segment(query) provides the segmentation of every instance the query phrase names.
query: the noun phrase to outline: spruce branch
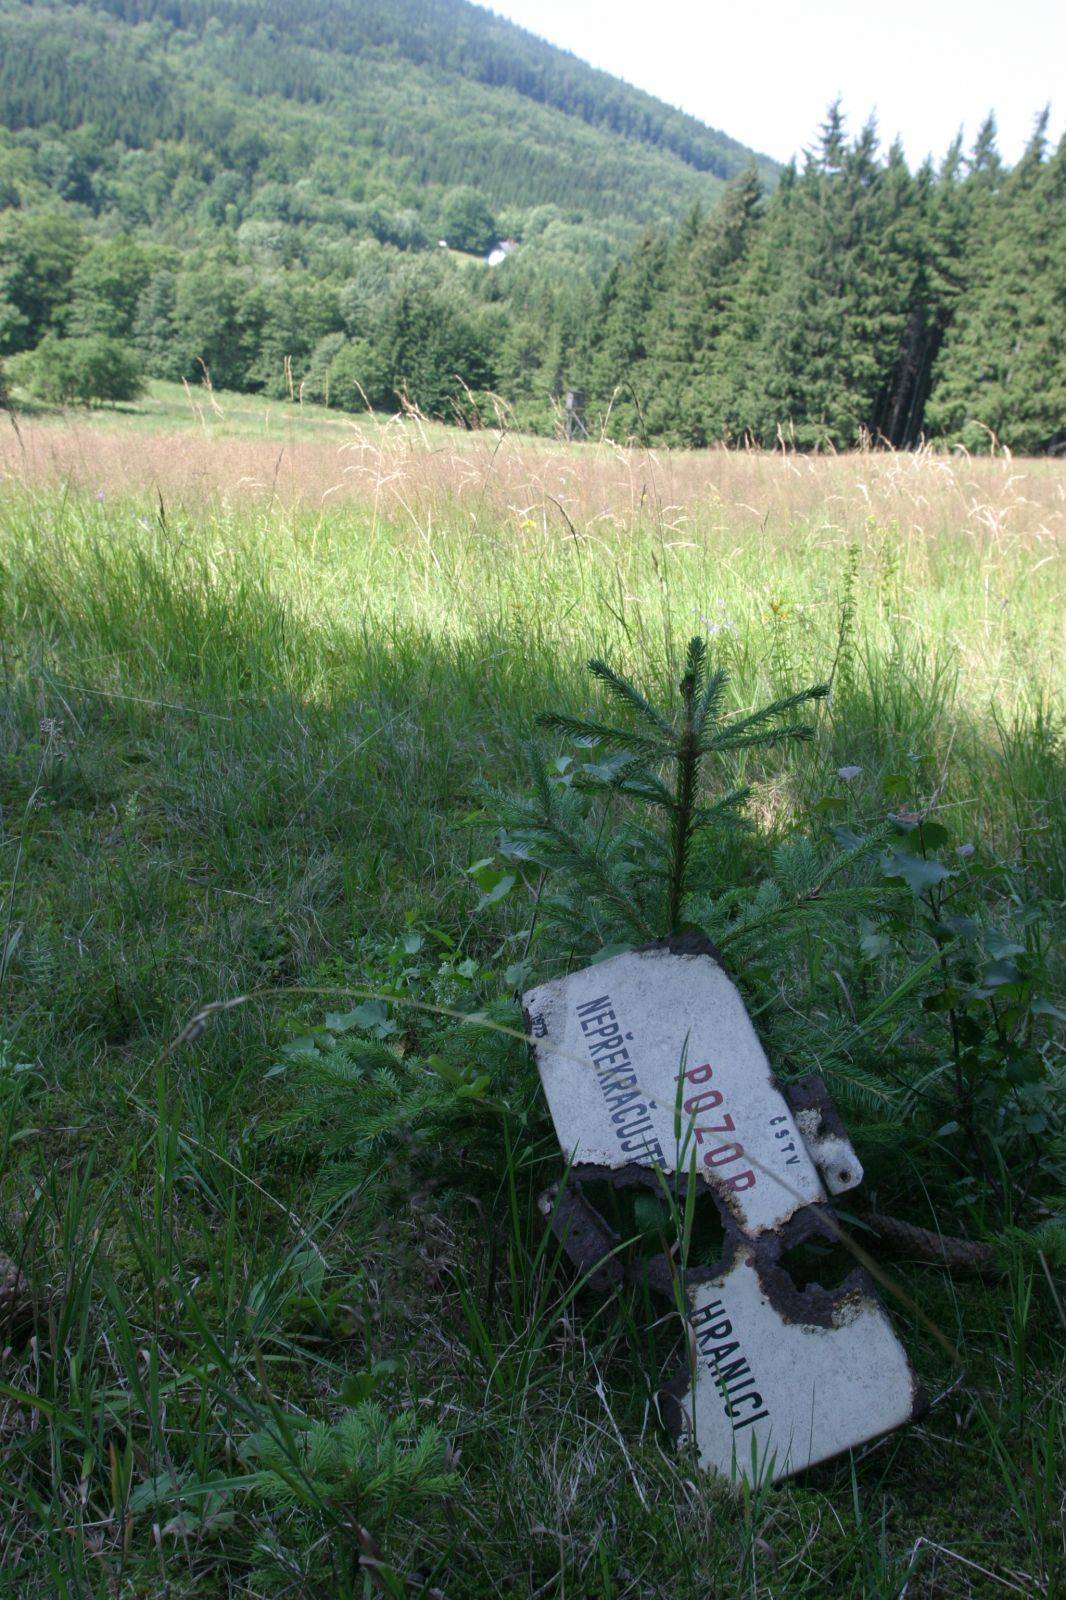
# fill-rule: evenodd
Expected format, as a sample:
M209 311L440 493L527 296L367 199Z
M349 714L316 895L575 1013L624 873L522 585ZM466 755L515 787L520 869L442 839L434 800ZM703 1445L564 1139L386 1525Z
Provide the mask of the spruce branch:
M703 636L695 636L690 641L686 651L685 669L681 684L681 692L686 703L691 704L699 695L703 685L707 659L707 645Z
M582 916L588 933L609 928L613 936L650 938L678 932L684 925L692 874L692 841L698 834L738 825L749 790L741 786L716 796L706 794L705 765L709 756L811 739L811 726L783 720L798 707L826 695L824 684L777 700L729 724L720 720L729 678L724 667L711 667L706 640L696 635L687 644L674 708L656 704L631 681L599 658L589 661L589 672L629 714L633 724L624 726L554 710L539 714L536 726L599 749L603 758L572 768L564 778L552 773L534 745L528 751L534 791L533 805L504 805L498 809L518 831L521 848L573 889L542 903L546 915L555 904L560 921ZM607 794L621 802L608 827L602 805L591 811ZM641 826L634 814L641 807L659 819L659 829ZM751 910L760 920L774 908L762 904Z
M673 730L670 723L647 699L630 680L617 673L605 662L597 657L588 661L588 669L592 676L602 682L609 691L655 731L668 739L672 738Z
M659 807L668 811L672 810L674 803L674 797L664 783L654 775L645 771L628 779L620 787L622 792L631 797Z
M662 757L670 747L663 741L659 741L622 729L561 713L540 713L535 719L538 726L550 731L561 732L575 739L585 740L601 745L608 750L630 751L641 754L647 758Z
M791 741L808 743L815 735L814 727L806 724L793 724L785 727L744 734L733 730L724 731L708 743L705 751L717 753L754 748L768 748Z
M802 705L825 698L829 694L830 684L823 683L771 703L757 711L728 726L723 732L723 736L732 736L762 725Z
M721 821L737 821L736 813L751 795L750 787L744 787L732 791L709 806L696 808L693 814L692 828L693 832L712 826Z
M550 869L567 873L603 898L630 930L646 940L654 937L654 930L642 915L631 894L616 880L614 866L607 854L598 847L579 814L564 816L560 786L552 784L542 755L536 744L527 745L527 756L534 780L540 811L526 827L533 836L534 848L541 847L540 860Z
M636 792L631 786L635 783L648 784L657 782L647 771L647 758L643 755L635 755L631 759L621 762L608 772L587 769L578 771L573 778L573 786L582 791L605 790L614 790L630 793Z
M555 804L552 788L543 758L537 746L531 740L526 747L526 753L533 777L536 796L544 820L554 820L555 812Z
M697 732L702 734L708 723L717 721L725 688L728 682L728 673L723 669L719 669L708 677L698 698L695 714L695 724Z

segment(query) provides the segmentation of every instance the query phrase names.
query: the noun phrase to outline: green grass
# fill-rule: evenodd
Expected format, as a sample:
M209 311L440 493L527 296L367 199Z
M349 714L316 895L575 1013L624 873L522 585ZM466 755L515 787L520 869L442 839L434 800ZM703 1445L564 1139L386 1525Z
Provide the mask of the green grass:
M636 1293L604 1300L580 1291L539 1233L534 1198L562 1167L522 1046L397 1002L390 1013L412 1064L434 1052L493 1077L507 1116L464 1114L360 1146L337 1182L323 1131L303 1120L283 1047L368 990L447 1009L508 996L504 968L522 953L532 908L517 892L481 916L467 867L494 843L475 783L521 783L521 744L543 706L593 706L584 660L602 653L660 693L670 686L689 635L710 623L739 709L840 669L813 746L747 763L757 831L734 865L739 878L758 878L778 841L826 834L825 796L854 824L882 815L885 775L911 773L915 806L937 793L940 817L989 864L988 916L1062 905L1063 820L1056 650L1061 594L1044 539L1062 469L1040 469L1053 492L1004 536L920 535L888 516L842 535L831 500L760 535L735 509L695 510L679 539L650 501L617 522L569 529L444 497L410 515L351 505L163 503L154 495L92 495L11 482L0 487L0 1036L0 1249L20 1265L32 1290L31 1317L8 1331L0 1376L4 1581L17 1596L239 1596L443 1592L448 1596L956 1596L1053 1592L1062 1536L1055 1517L1056 1304L1035 1250L1015 1251L994 1283L893 1261L893 1319L938 1403L926 1419L876 1447L755 1498L734 1496L671 1456L648 1396L680 1347L675 1323ZM375 1475L364 1453L339 1488L291 1466L288 1483L234 1487L249 1436L366 1406L439 1430ZM858 1102L849 1112L877 1200L915 1221L1003 1237L1004 1216L954 1193L958 1152L939 1177L915 1130ZM773 1018L844 1005L837 979L800 945L771 976L739 972L772 1036ZM189 1044L174 1043L200 1006L244 996ZM386 1566L355 1570L360 1527L370 1528ZM186 1497L153 1504L151 1486L184 1485Z
M344 413L294 397L291 401L221 391L216 394L203 385L190 386L153 379L147 381L143 396L133 403L86 408L80 419L82 426L105 429L120 423L124 429L147 433L188 430L213 438L259 438L281 441L292 438L335 438L338 431L350 425ZM14 396L22 414L36 422L63 426L69 422L69 411L44 404L16 389ZM359 422L368 422L364 414Z

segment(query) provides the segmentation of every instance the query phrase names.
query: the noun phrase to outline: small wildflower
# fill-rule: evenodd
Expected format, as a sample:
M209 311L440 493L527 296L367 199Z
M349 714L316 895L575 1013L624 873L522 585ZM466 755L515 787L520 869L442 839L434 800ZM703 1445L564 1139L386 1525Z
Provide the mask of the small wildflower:
M862 770L861 766L851 765L837 768L837 775L843 782L851 782L861 774Z
M699 618L709 637L714 637L721 633L734 631L736 625L732 619L724 615L713 617L703 613L698 613ZM725 602L722 597L718 597L715 603L720 613L725 611Z
M106 497L105 492L102 488L97 490L96 497L96 501L103 501Z
M968 858L975 853L975 845L972 843L965 843L956 847L956 852L957 857L964 859Z

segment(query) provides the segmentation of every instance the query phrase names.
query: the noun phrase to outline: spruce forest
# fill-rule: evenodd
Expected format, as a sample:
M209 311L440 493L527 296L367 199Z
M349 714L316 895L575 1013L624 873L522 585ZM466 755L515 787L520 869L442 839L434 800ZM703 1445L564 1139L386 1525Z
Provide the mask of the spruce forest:
M835 105L802 163L784 169L462 0L301 0L300 5L192 0L0 0L0 359L43 398L77 398L62 376L65 341L89 342L120 376L103 397L121 398L140 375L326 404L347 411L404 407L465 424L492 421L501 400L517 427L552 433L566 389L583 391L590 435L693 447L718 442L844 449L868 441L904 448L925 439L975 450L1056 451L1066 438L1066 150L1049 148L1044 116L1016 167L1000 161L991 117L974 143L912 173L898 147L882 150L873 125L850 135ZM501 240L517 246L496 266L484 258Z

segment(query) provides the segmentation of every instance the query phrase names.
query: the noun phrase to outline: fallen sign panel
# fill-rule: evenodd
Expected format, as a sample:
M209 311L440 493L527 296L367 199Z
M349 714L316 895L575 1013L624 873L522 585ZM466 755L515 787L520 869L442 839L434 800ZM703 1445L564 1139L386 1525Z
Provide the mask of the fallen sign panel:
M832 1297L825 1323L797 1321L782 1311L754 1254L741 1250L727 1273L686 1286L688 1315L695 1348L688 1367L659 1392L660 1413L678 1442L693 1444L701 1464L728 1476L757 1481L778 1481L903 1425L913 1418L919 1399L917 1385L903 1349L864 1274L856 1273L849 1288Z
M776 1081L737 989L708 943L687 937L623 954L531 990L524 997L527 1026L572 1185L598 1178L661 1189L666 1178L680 1194L691 1180L715 1198L726 1236L719 1266L688 1271L682 1284L692 1336L690 1366L667 1385L661 1397L662 1415L679 1441L693 1443L701 1464L731 1477L780 1479L903 1425L920 1403L914 1374L867 1275L857 1269L836 1289L796 1287L782 1258L790 1248L815 1236L839 1238L828 1200L862 1181L861 1167L820 1080L807 1078L787 1095ZM574 1259L601 1282L619 1274L614 1254L622 1243L586 1200L575 1203L563 1192L545 1197L545 1214ZM647 1276L652 1286L673 1293L665 1262Z

